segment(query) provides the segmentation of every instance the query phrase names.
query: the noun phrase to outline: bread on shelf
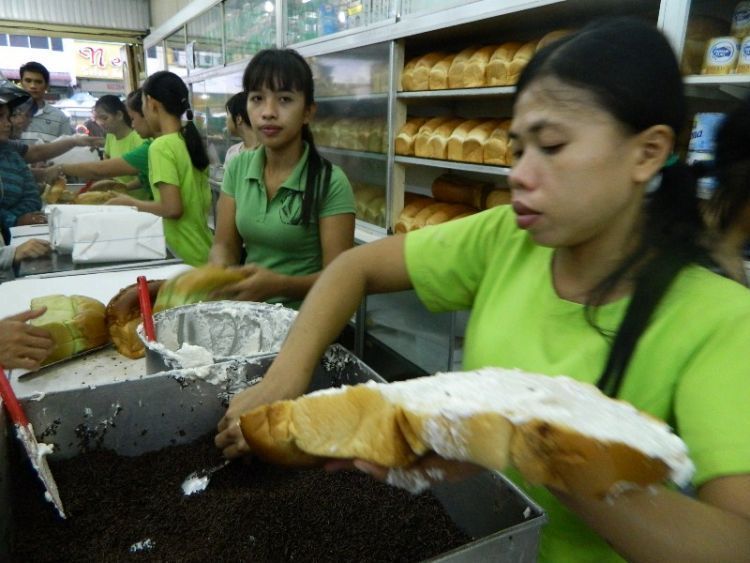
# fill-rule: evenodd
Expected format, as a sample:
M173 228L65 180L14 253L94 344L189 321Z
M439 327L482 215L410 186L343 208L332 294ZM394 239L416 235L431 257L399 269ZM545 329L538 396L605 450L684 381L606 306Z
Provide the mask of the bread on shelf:
M508 132L512 121L506 120L500 123L494 128L489 137L485 142L483 148L483 164L505 166L510 165L509 142Z
M447 154L446 156L449 160L460 161L464 160L464 144L469 134L472 130L483 122L483 120L477 119L463 120L452 132L447 142Z
M429 90L429 81L430 71L433 65L437 63L447 55L443 52L431 52L421 57L417 62L414 68L412 78L412 90L420 91L420 90Z
M523 45L521 42L510 41L502 44L496 48L487 64L486 73L486 82L487 86L504 86L512 84L510 76L510 65L516 53Z
M454 159L466 162L475 163L479 164L483 163L483 153L485 144L494 129L501 124L501 120L483 120L468 132L463 140L461 147L460 157Z
M419 59L420 58L414 58L406 62L402 71L401 78L401 91L410 91L415 90L414 85L413 77L414 69Z
M426 118L416 117L410 117L399 131L395 140L395 153L400 155L411 156L415 154L415 143L417 134L422 125L428 120Z
M463 88L482 87L486 85L486 70L490 59L497 46L495 45L488 45L480 48L475 51L464 66L463 75Z
M503 205L507 205L511 203L511 194L510 190L506 189L496 189L487 193L483 208L488 209L498 206Z
M438 116L428 120L420 127L415 139L414 146L414 155L420 157L429 158L428 142L434 131L442 124L452 118L446 116Z
M440 90L449 88L448 79L448 75L450 67L457 55L454 53L446 56L432 66L429 75L429 81L428 85L430 90Z
M521 46L515 53L508 67L508 84L515 84L518 80L522 71L535 53L537 47L538 41L530 41Z
M552 31L543 36L539 41L536 48L537 51L552 43L569 35L574 31L570 29L561 29Z
M449 69L448 76L448 87L452 89L464 87L464 70L466 65L473 54L478 50L478 46L471 46L458 53L453 60Z
M440 124L433 132L428 139L426 152L419 156L436 159L448 159L448 141L453 131L465 120L453 117Z
M494 186L490 183L471 179L453 174L444 174L439 176L433 181L431 189L433 196L437 201L458 204L463 204L478 209L483 209L487 195L493 190Z
M408 232L411 228L418 213L426 207L435 203L434 199L427 197L423 197L417 196L405 205L394 226L394 232L400 234Z

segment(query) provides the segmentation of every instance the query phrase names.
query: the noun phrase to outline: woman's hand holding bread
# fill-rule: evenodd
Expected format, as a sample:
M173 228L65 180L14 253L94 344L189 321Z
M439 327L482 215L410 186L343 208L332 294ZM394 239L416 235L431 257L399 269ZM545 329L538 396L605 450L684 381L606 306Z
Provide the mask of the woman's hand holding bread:
M30 370L37 369L45 358L49 355L55 345L50 333L46 330L29 325L26 321L40 317L46 312L46 308L41 308L33 311L29 310L13 316L0 320L0 365L10 369L18 368Z
M227 299L262 302L282 294L284 283L284 276L278 274L271 270L255 264L248 264L238 268L232 268L243 275L243 279L235 283L226 286L218 290L217 296Z

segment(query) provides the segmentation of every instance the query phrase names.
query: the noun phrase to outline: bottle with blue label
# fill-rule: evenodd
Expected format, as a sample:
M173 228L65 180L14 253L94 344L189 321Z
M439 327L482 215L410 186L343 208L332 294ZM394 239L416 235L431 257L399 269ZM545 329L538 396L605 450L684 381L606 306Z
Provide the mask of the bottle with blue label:
M734 73L739 55L739 43L736 37L730 36L713 38L708 42L702 70L702 74L707 75L725 75Z
M696 113L694 118L687 156L687 163L692 164L699 162L713 163L715 156L716 136L726 114L712 112L710 113ZM700 198L708 199L717 186L717 179L713 177L699 178L697 190Z

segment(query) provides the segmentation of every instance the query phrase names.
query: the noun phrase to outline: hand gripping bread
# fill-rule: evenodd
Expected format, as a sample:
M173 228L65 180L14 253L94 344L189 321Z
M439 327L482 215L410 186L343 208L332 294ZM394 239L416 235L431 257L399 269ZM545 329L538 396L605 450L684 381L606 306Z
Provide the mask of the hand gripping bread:
M403 125L395 139L395 153L401 155L409 156L414 154L416 136L421 126L427 121L426 118L417 117L407 118L407 122Z
M241 415L241 430L253 453L271 462L296 466L312 466L331 458L359 458L391 468L405 468L430 451L448 459L472 462L489 469L502 470L513 464L530 483L546 485L577 495L603 497L623 487L646 486L670 479L679 485L686 484L694 471L684 444L663 422L640 412L627 403L606 398L596 387L564 377L552 377L513 370L487 368L474 372L447 373L389 384L373 383L320 391L289 401L282 401L257 408Z
M430 90L448 89L448 72L453 61L457 55L455 54L450 54L434 64L430 70L428 84Z
M46 306L46 312L41 316L29 322L33 325L46 330L51 333L55 346L42 365L61 360L89 349L104 345L110 340L105 320L105 305L94 298L78 295L51 295L31 299L31 309L35 310Z
M163 283L160 288L153 307L154 313L177 306L213 300L212 294L231 284L239 282L246 277L240 270L212 265L205 265L179 274Z
M136 328L142 321L140 306L138 284L133 284L122 289L111 299L106 308L106 323L111 340L119 353L131 359L142 358L145 354L144 346L136 332ZM156 300L158 291L165 280L148 280L148 286L150 299L152 303Z

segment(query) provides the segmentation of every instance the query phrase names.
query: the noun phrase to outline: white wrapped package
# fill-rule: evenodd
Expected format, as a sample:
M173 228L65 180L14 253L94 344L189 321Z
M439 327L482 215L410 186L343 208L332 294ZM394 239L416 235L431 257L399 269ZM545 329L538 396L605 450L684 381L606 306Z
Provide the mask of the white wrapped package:
M73 251L73 222L76 216L81 214L104 213L121 213L126 212L130 213L137 212L137 208L129 206L101 205L48 205L45 210L47 211L51 246L60 253L69 254Z
M73 243L72 258L74 263L111 262L137 260L162 259L166 258L166 247L162 222L162 218L150 213L124 211L120 213L92 214L82 214L75 217L73 224Z

